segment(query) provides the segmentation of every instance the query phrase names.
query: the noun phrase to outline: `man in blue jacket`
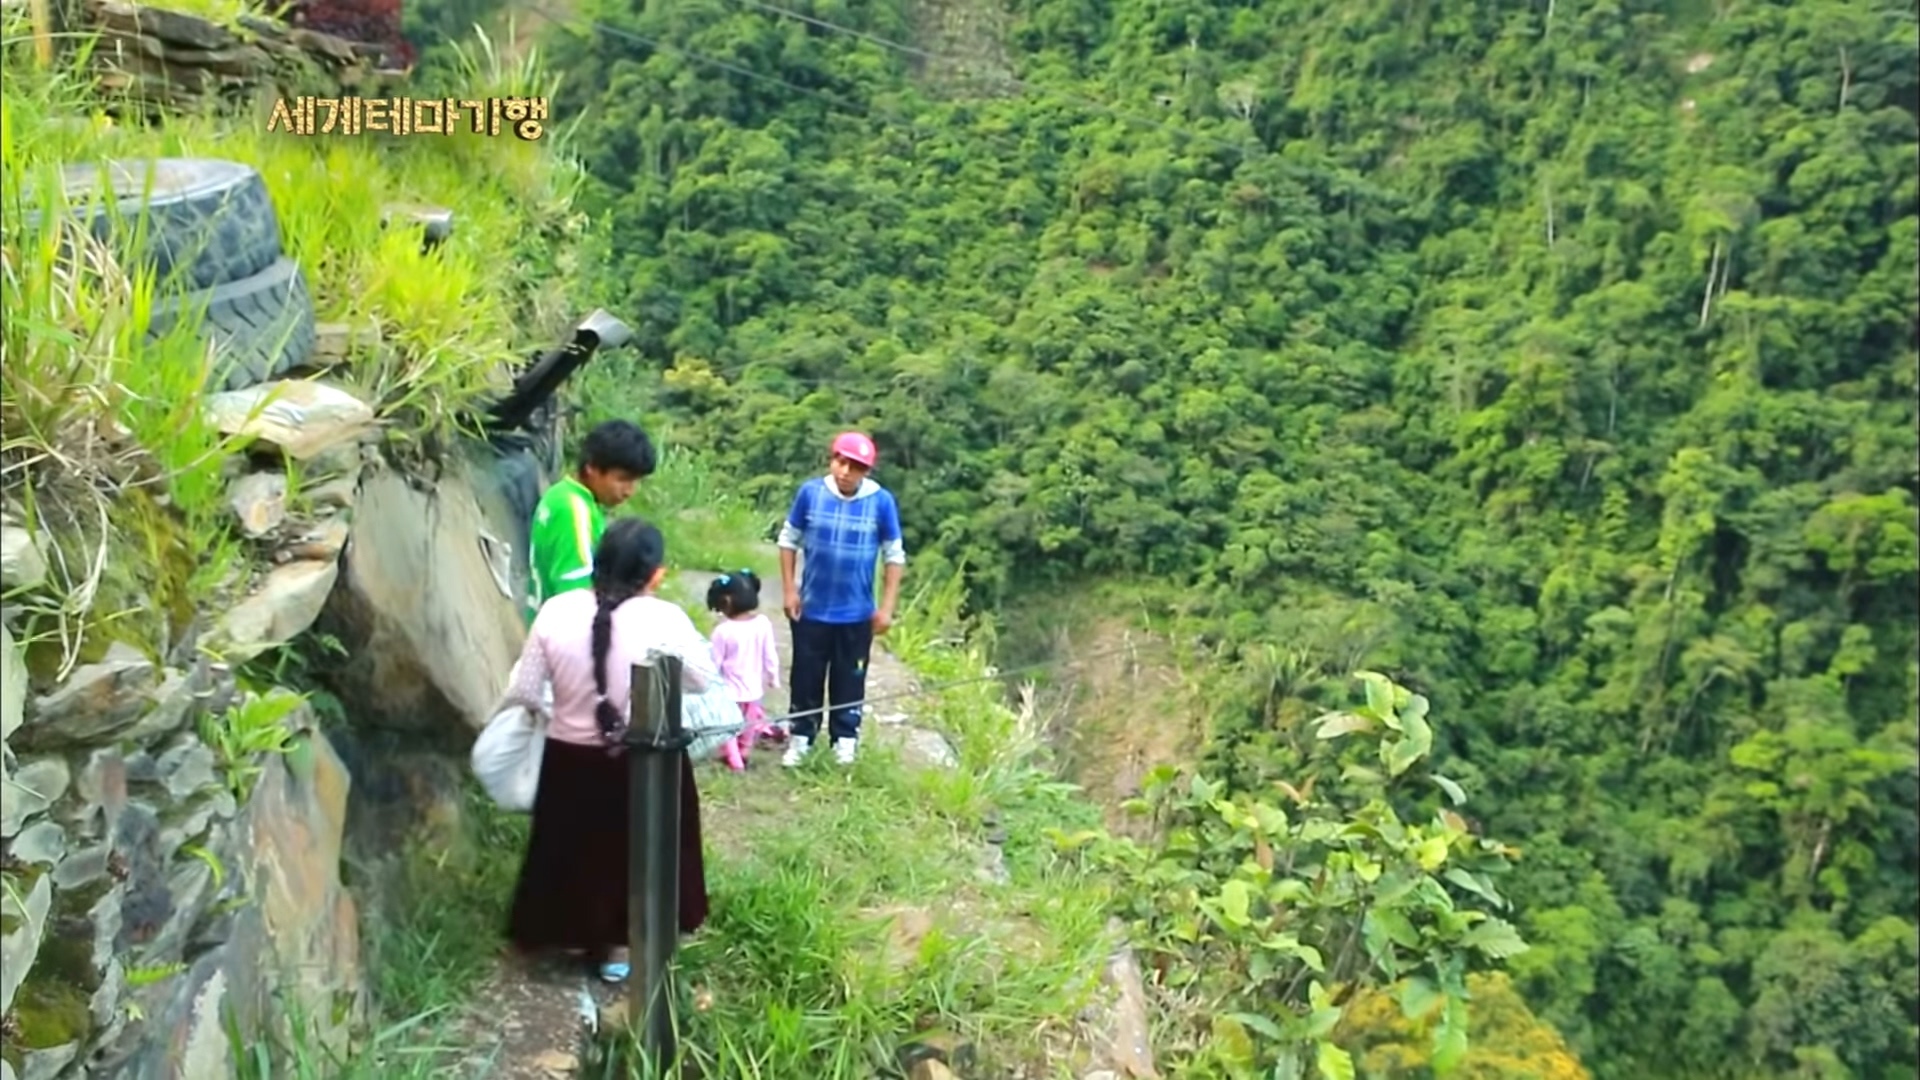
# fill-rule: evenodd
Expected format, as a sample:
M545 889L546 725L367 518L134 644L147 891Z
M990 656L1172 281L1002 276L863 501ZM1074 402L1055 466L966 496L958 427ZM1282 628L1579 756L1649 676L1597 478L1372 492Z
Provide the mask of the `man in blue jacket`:
M867 668L874 636L884 635L892 624L906 559L896 499L867 475L878 461L875 445L866 434L845 431L832 441L827 475L809 480L798 491L778 539L785 609L791 623L793 648L790 682L792 737L781 764L790 768L802 764L814 741L829 697L832 703L827 723L836 758L844 766L854 762L860 726ZM875 567L884 564L880 601L874 599ZM806 553L803 573L797 573L801 550Z

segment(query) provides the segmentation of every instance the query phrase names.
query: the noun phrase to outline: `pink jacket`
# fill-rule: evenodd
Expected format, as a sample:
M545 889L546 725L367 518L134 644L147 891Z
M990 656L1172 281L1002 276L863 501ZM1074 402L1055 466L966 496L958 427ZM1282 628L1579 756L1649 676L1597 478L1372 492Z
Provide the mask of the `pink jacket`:
M506 693L506 702L546 711L544 688L550 680L553 694L548 738L581 745L605 746L594 715L600 698L594 683L591 644L596 598L591 589L563 593L545 602L536 616ZM614 611L607 667L607 697L625 719L630 719L631 665L644 662L656 651L678 656L683 662L682 686L689 692L700 692L721 678L712 659L710 646L681 607L655 597L642 595L626 602Z
M767 687L780 687L778 647L773 625L763 613L745 619L722 618L710 635L714 658L737 703L759 703Z

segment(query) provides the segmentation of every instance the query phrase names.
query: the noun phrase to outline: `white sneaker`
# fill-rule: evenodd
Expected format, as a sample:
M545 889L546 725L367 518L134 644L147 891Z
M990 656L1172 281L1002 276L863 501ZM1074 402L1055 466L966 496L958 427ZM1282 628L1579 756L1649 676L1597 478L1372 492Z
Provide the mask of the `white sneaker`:
M834 740L833 747L837 762L841 765L848 766L853 764L856 758L857 738L842 738Z
M781 765L786 768L794 768L802 765L810 747L811 741L808 737L793 735L789 740L787 748L781 760Z

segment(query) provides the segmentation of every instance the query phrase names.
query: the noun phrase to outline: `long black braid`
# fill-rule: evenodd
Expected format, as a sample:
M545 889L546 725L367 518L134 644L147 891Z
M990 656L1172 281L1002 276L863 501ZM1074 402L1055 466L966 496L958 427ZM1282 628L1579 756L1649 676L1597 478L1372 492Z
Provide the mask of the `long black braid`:
M620 711L608 698L607 665L612 643L613 615L620 606L644 592L664 562L664 539L657 528L638 518L621 518L608 527L595 554L593 581L596 603L591 642L594 678L599 698L595 711L596 722L603 738L611 743L619 741L624 724Z

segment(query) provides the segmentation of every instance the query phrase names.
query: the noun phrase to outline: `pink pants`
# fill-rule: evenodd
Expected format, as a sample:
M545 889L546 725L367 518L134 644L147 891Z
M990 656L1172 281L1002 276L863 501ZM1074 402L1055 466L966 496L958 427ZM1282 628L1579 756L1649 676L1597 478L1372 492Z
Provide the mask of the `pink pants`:
M740 702L744 723L741 734L721 746L719 756L732 768L736 770L744 769L746 758L758 740L766 736L778 740L784 736L784 732L768 723L764 709L758 702Z

